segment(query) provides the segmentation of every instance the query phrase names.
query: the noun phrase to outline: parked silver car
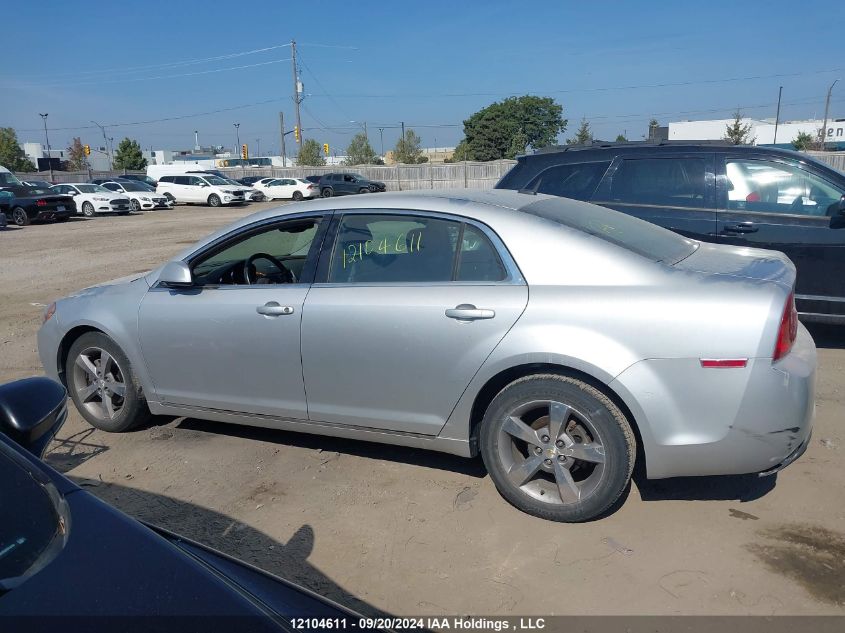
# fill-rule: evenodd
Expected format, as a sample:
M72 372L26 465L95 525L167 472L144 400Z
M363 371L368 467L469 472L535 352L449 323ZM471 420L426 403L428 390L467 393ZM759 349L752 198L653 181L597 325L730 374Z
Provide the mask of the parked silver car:
M615 211L567 199L502 190L387 194L305 202L251 215L217 232L150 273L83 290L48 307L37 341L47 374L64 382L84 418L103 431L127 431L151 414L185 416L438 450L469 457L480 453L497 488L512 505L537 516L560 521L583 521L602 515L623 493L639 454L649 478L777 471L797 458L809 442L814 405L815 345L796 317L792 292L796 272L788 259L777 252L700 243Z

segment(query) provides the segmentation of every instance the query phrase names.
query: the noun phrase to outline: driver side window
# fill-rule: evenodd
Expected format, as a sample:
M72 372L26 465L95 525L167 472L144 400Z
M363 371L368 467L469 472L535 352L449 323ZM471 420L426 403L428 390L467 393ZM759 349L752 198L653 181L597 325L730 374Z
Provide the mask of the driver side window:
M299 282L311 251L321 218L308 218L288 221L246 233L203 256L191 265L195 284L205 286L286 284Z

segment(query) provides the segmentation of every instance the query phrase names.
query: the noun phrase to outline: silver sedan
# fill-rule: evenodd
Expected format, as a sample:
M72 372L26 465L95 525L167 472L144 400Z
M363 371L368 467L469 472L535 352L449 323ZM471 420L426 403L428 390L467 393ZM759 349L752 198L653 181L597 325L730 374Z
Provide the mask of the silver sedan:
M523 511L556 521L584 521L604 514L625 491L637 458L648 477L776 472L799 457L809 441L814 404L815 345L797 320L792 293L796 272L788 258L776 252L699 243L640 220L604 208L560 198L501 190L387 194L303 202L249 216L211 235L152 272L83 290L48 307L37 341L46 374L63 381L84 418L99 430L127 431L152 415L184 416L437 450L468 457L480 454L501 496Z

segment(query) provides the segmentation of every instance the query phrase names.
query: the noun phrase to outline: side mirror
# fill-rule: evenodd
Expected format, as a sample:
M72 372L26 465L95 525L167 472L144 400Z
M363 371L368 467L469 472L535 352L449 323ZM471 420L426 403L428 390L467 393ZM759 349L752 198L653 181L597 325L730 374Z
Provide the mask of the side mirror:
M157 281L163 286L171 288L186 288L194 286L191 271L188 265L182 261L171 261L165 265Z
M51 441L67 418L67 393L62 385L48 378L42 377L33 377L0 385L0 431L33 454L40 458Z
M842 196L837 204L837 210L838 214L843 215L845 215L845 194L842 195L844 196Z

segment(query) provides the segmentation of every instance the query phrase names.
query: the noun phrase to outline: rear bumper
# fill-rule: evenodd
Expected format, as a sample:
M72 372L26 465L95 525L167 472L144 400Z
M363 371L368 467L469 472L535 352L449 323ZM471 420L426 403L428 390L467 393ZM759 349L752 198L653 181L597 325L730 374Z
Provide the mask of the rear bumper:
M776 363L766 358L750 359L745 368L702 369L698 359L658 359L642 361L625 370L610 384L628 405L640 430L649 478L777 472L797 459L809 443L815 406L816 349L813 340L803 325L799 325L798 336L790 354Z
M37 210L34 214L29 212L28 214L32 220L43 221L65 218L69 218L72 213L68 206L64 211L60 211L53 209Z

